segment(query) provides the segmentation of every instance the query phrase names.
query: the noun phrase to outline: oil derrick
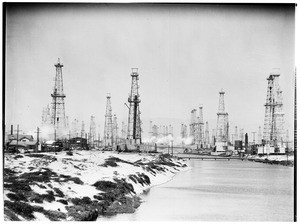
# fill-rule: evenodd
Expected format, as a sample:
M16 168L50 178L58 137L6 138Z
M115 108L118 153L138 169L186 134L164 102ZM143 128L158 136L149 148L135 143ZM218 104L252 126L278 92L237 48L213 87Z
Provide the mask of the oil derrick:
M207 148L208 148L210 144L209 135L209 127L208 122L206 122L205 127L205 134L204 143Z
M160 125L159 124L158 135L160 137L164 136L163 135L162 130L162 126Z
M238 140L239 140L238 133L238 128L239 127L235 126L235 131L234 138L234 142L233 143Z
M112 146L113 142L113 136L112 127L113 123L112 118L112 111L110 98L111 98L110 94L107 94L106 112L105 117L104 135L104 146Z
M289 148L289 130L286 130L285 143L285 147L288 148Z
M157 138L159 135L159 127L157 125L153 125L152 128L152 136Z
M55 84L53 89L53 93L51 94L52 100L52 105L51 124L53 125L54 129L54 139L56 140L57 138L60 139L63 137L63 132L66 127L65 112L65 107L64 98L66 97L64 93L63 92L63 83L62 70L63 64L60 63L60 59L58 57L58 63L54 65L56 67Z
M184 137L186 133L185 132L185 125L183 124L181 124L181 128L180 135L181 133L181 138L186 138Z
M203 108L201 105L199 108L199 144L202 145L203 148L204 140L204 128L203 113Z
M283 121L284 114L282 108L283 108L282 97L282 91L280 90L279 81L279 76L280 76L279 72L274 72L270 74L271 75L267 78L268 82L267 93L267 97L265 107L265 114L264 125L263 138L265 142L275 146L277 146L279 142L282 142L283 136L283 131L284 119Z
M225 108L224 97L225 92L222 90L218 93L220 94L219 101L219 106L217 116L217 123L216 138L216 142L228 142L229 139L228 138L229 135L228 130L229 126L228 121L228 113L225 112Z
M215 133L215 129L212 129L211 138L211 144L214 145L215 145L215 135L216 137Z
M138 84L139 77L138 70L137 68L132 68L131 78L132 76L131 90L130 94L128 98L129 106L128 125L128 129L127 138L131 144L135 143L136 144L141 144L141 129L140 110L139 105L141 101L140 96L138 92L139 85Z
M196 115L196 109L193 109L191 112L191 116L190 131L190 135L193 139L192 142L194 145L196 136L195 134L196 134L195 126L196 120L197 122Z
M244 129L240 129L240 139L243 143L244 141Z
M153 125L152 127L152 121L150 121L149 134L150 139L153 135L153 131L152 129Z
M70 117L66 116L66 129L69 129L69 118Z
M50 108L48 104L47 107L43 108L42 117L42 126L46 126L50 124L51 123Z
M82 134L80 134L81 138L84 138L85 136L85 124L83 120L81 125L81 129L80 133Z
M127 130L125 123L126 122L122 122L122 126L121 133L123 139L125 139L127 134L126 133L126 128Z
M90 146L93 147L94 147L94 142L96 138L96 127L95 120L95 116L92 115L91 118L90 124L89 137L88 141Z
M71 135L74 139L74 137L78 137L79 135L78 126L78 122L80 122L76 119L75 118L71 125Z
M173 135L173 129L172 125L169 125L168 131L168 135L174 136Z
M116 114L114 114L113 121L113 142L114 144L118 144L118 129L117 118Z
M258 134L258 138L257 143L260 144L262 143L262 135L261 126L259 126Z

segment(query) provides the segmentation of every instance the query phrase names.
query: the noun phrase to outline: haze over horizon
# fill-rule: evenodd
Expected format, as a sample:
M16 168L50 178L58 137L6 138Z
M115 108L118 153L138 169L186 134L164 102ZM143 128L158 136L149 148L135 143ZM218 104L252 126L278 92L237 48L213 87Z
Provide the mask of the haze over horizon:
M131 77L131 68L138 67L140 75L139 79L141 102L140 106L144 135L148 133L150 120L159 125L174 125L174 135L179 135L180 123L189 124L191 110L203 105L204 121L208 121L211 130L216 128L219 92L222 88L225 92L225 109L229 114L230 133L233 133L235 125L247 132L251 141L253 131L257 132L259 126L263 127L267 89L267 78L274 68L281 68L279 81L283 94L283 108L285 115L285 130L289 130L292 137L293 123L293 116L295 53L295 8L287 5L283 6L202 4L197 5L121 4L14 4L7 7L6 28L5 113L5 124L8 132L12 123L15 127L18 123L24 132L31 132L41 125L42 108L51 104L51 93L54 85L55 65L58 57L64 65L63 70L66 115L68 115L70 124L75 118L80 121L84 120L87 131L91 115L95 115L97 131L99 124L103 136L106 94L110 92L113 114L117 114L119 129L122 121L127 122L127 109L124 104L130 91Z

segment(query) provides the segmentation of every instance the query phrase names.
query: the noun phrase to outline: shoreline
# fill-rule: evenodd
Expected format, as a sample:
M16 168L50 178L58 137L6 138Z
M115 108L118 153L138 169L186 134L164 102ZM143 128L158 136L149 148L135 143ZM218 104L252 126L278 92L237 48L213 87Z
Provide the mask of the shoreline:
M171 156L166 154L141 154L93 151L72 151L72 153L63 151L55 153L11 154L5 154L4 171L4 220L9 221L29 221L33 220L38 221L59 221L63 220L84 221L90 221L95 220L100 216L111 216L120 213L133 213L141 205L140 195L153 187L167 182L173 178L178 172L189 169L182 159L171 158Z
M249 156L244 159L248 159L246 160L251 161L256 162L269 164L274 165L281 165L285 166L294 167L294 155L290 155L288 158L290 159L288 161L286 155L278 155L260 156L255 155L253 156Z

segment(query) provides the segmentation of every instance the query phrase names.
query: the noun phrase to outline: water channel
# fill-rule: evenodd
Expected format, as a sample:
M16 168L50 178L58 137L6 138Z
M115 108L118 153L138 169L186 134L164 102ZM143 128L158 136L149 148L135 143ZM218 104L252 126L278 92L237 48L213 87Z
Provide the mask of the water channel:
M153 187L147 194L142 196L143 204L132 214L121 214L108 218L100 218L101 220L122 221L230 221L293 221L294 198L293 167L265 164L247 161L232 160L230 161L211 161L191 160L187 163L194 168L178 174L170 181L162 185Z

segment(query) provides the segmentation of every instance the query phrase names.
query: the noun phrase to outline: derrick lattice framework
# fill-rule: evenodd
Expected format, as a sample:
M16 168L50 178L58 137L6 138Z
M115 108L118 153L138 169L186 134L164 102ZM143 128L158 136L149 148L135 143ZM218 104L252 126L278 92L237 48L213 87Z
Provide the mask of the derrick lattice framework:
M271 75L267 78L268 82L267 93L267 97L265 107L265 116L264 121L263 138L267 144L268 143L272 145L277 145L280 141L281 143L283 138L284 132L283 134L284 118L283 108L282 95L282 91L280 90L279 81L279 76L280 76L279 72L274 72L270 74Z
M191 136L193 140L192 141L193 144L195 144L197 136L196 138L196 136L197 130L196 132L197 128L197 124L196 126L197 119L196 112L198 110L194 109L191 112L190 130L190 138Z
M131 75L132 79L131 86L131 90L130 94L128 98L129 106L128 122L128 126L127 139L131 142L129 143L141 144L142 140L141 139L141 131L142 133L141 127L140 110L139 106L141 102L139 93L138 91L139 87L138 82L139 78L138 69L136 68L132 68L132 72Z
M203 145L205 140L204 139L204 133L205 135L204 127L203 112L203 108L201 105L199 108L199 116L198 120L199 124L199 144Z
M229 133L228 132L229 128L228 117L228 113L225 112L225 106L224 97L225 93L222 89L219 93L220 94L219 99L219 106L217 116L217 121L216 138L216 142L228 142Z
M118 129L119 131L118 125L117 118L116 114L114 114L113 121L113 127L112 125L113 133L113 141L116 145L118 142L118 137L119 139L118 134Z
M58 63L54 65L56 67L55 84L53 89L53 93L51 94L52 100L52 104L51 123L54 128L54 139L58 139L63 137L63 132L66 127L65 107L64 98L66 97L63 91L63 82L62 69L63 65L64 64L60 63L60 59L58 57Z
M92 115L91 117L90 126L89 134L89 138L88 138L90 146L93 147L94 147L94 142L96 139L96 129L95 116Z
M204 143L206 147L208 147L210 143L209 136L209 127L208 122L206 122L205 127L205 134Z
M112 146L113 142L113 129L112 131L113 126L112 115L111 98L110 94L107 95L106 111L105 118L104 135L104 146Z

